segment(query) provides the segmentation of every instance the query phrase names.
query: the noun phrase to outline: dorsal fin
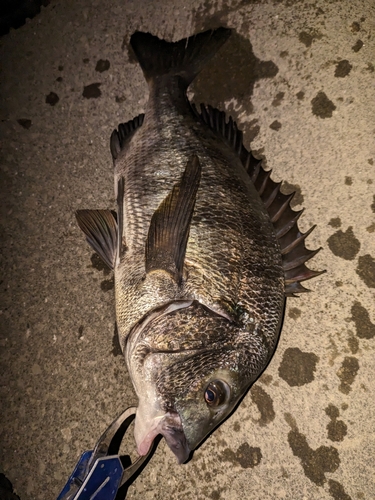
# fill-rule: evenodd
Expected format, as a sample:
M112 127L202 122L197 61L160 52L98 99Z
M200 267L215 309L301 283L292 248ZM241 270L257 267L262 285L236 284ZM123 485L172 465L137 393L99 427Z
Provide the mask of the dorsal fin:
M271 178L271 171L265 171L260 162L243 145L242 139L243 135L231 117L227 121L225 113L209 106L201 105L200 114L192 103L192 111L198 117L225 141L239 156L262 200L270 216L281 249L283 266L285 278L285 296L295 296L295 293L310 291L303 287L300 282L322 274L326 271L313 271L306 267L305 262L314 257L321 248L314 251L308 250L305 246L304 240L316 226L311 227L306 233L300 233L297 222L303 210L296 212L289 206L294 194L286 195L280 192L281 183L275 183Z
M164 270L171 274L175 281L180 285L182 279L183 267L190 227L190 224L194 209L197 191L199 186L201 173L201 167L197 156L193 156L191 160L189 160L179 183L175 185L171 191L161 203L151 218L150 226L147 238L145 251L146 271L148 273L154 270Z
M110 148L113 160L116 160L120 153L125 147L127 143L133 135L138 128L142 126L144 119L145 114L140 114L132 120L125 123L119 124L118 129L113 131L110 138Z
M110 269L114 269L117 250L117 224L115 216L111 210L77 210L75 214L79 226L84 233L89 244L98 254Z

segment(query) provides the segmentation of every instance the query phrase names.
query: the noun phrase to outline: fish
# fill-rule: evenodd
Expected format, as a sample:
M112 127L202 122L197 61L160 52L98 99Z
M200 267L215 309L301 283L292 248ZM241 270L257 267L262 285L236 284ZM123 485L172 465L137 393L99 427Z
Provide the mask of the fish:
M194 451L233 411L266 367L274 353L281 330L286 298L308 290L300 283L324 272L309 269L305 263L320 251L306 249L305 240L315 226L301 234L297 222L303 211L293 211L290 205L293 195L284 195L271 175L243 144L243 137L235 122L222 111L203 104L198 108L187 99L187 89L197 75L230 37L232 29L221 27L174 42L168 42L149 33L135 32L129 41L148 84L149 96L145 112L115 129L109 139L114 167L116 209L77 210L76 218L90 245L114 272L117 331L120 344L138 401L134 432L138 453L145 456L158 435L162 435L180 464L186 462Z

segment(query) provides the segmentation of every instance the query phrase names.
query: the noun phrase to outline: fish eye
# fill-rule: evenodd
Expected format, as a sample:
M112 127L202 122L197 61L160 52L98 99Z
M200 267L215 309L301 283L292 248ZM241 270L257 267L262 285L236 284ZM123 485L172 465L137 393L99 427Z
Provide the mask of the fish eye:
M220 380L216 380L209 383L205 391L204 397L206 402L208 406L213 407L220 406L228 399L230 392L229 386L224 381Z

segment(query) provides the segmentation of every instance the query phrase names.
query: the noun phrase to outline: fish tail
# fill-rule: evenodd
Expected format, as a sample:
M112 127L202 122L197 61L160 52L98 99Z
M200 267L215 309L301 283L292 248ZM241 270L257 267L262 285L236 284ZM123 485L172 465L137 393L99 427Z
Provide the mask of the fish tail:
M197 75L225 42L231 34L231 29L221 27L214 30L209 30L181 40L177 42L168 42L150 34L151 33L136 32L131 36L130 43L140 64L146 79L148 82L158 76L179 76L182 82L187 88Z

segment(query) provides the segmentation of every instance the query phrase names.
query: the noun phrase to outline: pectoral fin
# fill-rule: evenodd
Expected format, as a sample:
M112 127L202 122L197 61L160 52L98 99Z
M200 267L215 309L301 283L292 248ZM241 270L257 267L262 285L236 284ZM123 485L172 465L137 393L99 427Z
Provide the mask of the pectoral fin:
M177 283L181 283L184 259L187 245L191 221L195 204L197 191L199 186L201 173L201 167L197 156L193 156L187 165L179 183L174 186L172 190L161 203L153 215L151 221L146 244L145 256L147 273L159 269L164 270L171 274Z
M115 215L109 210L78 210L75 214L79 226L84 233L89 244L98 254L110 269L114 268L117 251L117 233L118 233Z

